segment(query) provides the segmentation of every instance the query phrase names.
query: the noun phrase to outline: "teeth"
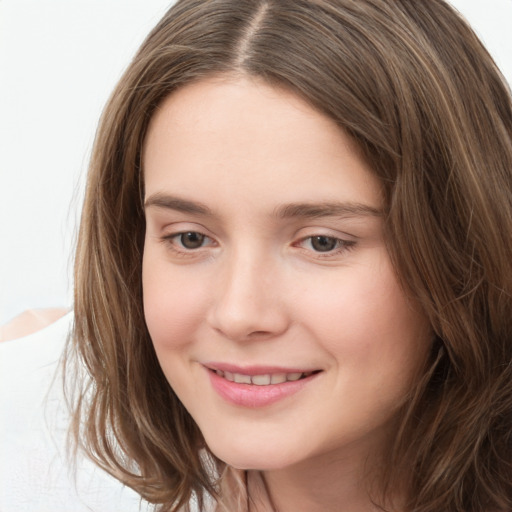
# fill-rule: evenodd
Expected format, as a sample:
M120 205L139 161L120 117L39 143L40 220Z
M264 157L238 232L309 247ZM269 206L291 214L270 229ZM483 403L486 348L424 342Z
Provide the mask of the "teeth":
M215 373L229 381L237 383L247 384L251 384L259 386L263 386L283 383L287 381L296 381L304 377L310 376L313 372L309 372L305 373L297 372L285 374L285 373L270 374L254 375L253 376L225 371L215 370Z
M236 383L251 384L251 377L248 375L234 373L234 382Z
M273 374L271 377L271 384L277 384L281 383L286 382L287 378L286 374L282 373L280 374Z
M257 385L269 385L271 382L271 375L265 374L267 375L255 375L251 377L252 384Z

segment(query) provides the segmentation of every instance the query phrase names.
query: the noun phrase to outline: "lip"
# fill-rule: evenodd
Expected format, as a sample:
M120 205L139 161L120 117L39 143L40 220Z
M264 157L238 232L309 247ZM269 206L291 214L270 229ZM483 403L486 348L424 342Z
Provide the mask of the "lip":
M247 375L258 375L282 373L303 373L318 372L319 368L290 367L259 365L245 366L241 366L228 363L214 362L203 363L203 366L211 370L219 370L225 372L237 373Z
M272 366L265 366L241 367L237 365L212 363L203 366L207 372L213 388L224 400L234 405L247 408L257 408L266 407L293 395L299 392L315 380L321 372L317 370L310 370L295 368L287 368ZM276 373L306 373L310 371L316 372L308 376L299 380L261 386L253 384L243 384L230 381L217 374L214 370L218 370L249 375L260 375Z

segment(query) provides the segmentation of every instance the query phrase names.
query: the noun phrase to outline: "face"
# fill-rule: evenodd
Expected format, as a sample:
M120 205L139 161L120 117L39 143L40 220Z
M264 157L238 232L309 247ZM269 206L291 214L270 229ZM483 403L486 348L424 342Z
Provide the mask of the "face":
M210 449L221 459L236 467L250 469L284 468L330 454L359 453L363 458L380 443L427 355L429 330L425 319L398 284L384 244L380 185L348 137L333 122L293 94L250 79L222 77L186 86L166 99L152 119L144 148L146 232L143 262L144 307L147 324L159 362L172 388L199 426Z

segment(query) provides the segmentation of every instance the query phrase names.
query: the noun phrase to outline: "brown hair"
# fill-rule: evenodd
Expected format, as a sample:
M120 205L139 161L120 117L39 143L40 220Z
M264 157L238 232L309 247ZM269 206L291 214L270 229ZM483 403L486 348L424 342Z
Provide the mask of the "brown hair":
M437 336L429 362L402 411L382 489L406 488L405 512L474 511L512 511L512 107L509 89L488 53L462 18L441 0L182 0L172 7L147 38L117 86L102 116L90 166L75 265L75 325L68 357L85 370L74 406L75 438L101 466L150 501L163 504L162 510L176 511L187 504L191 496L220 492L216 477L225 466L208 453L199 430L166 381L155 355L142 312L141 264L145 223L142 205L143 187L141 150L149 122L156 107L175 89L215 73L243 73L295 92L338 123L356 141L383 185L387 209L386 227L389 250L399 278L425 311Z

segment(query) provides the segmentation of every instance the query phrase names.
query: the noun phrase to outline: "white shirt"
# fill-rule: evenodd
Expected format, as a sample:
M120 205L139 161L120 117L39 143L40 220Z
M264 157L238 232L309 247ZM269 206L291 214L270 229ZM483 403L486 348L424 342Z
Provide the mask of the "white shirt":
M34 334L15 340L0 343L0 512L118 512L149 511L153 508L138 495L83 457L78 457L76 475L66 459L66 436L69 420L64 400L59 362L73 318L71 312L53 324Z

